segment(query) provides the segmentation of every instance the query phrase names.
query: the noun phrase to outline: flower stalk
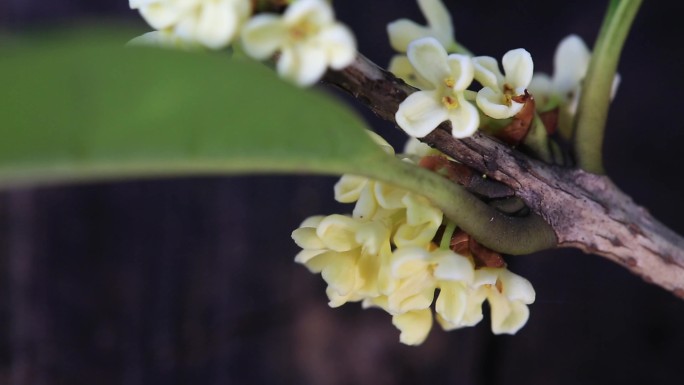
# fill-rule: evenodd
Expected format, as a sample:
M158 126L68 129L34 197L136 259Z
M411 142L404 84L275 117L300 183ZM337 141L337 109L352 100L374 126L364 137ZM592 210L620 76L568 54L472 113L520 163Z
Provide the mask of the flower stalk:
M602 157L602 150L606 121L611 99L611 93L619 59L625 41L642 0L612 0L600 31L584 82L588 87L584 87L579 102L577 114L574 124L574 135L573 139L576 158L578 166L587 171L598 174L605 174Z

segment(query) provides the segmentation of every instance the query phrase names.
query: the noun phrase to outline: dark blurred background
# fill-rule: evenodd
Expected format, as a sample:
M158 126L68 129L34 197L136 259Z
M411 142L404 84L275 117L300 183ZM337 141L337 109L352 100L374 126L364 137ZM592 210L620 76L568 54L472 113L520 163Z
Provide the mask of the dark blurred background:
M289 235L307 215L349 212L351 207L334 203L332 189L335 177L278 176L207 178L142 181L17 190L0 193L0 384L146 384L527 384L675 384L684 382L684 302L604 259L572 250L557 250L509 259L512 270L531 280L538 294L528 323L516 336L492 336L487 318L476 327L450 332L434 328L427 341L419 347L402 346L387 314L350 303L338 309L327 308L323 281L292 262L297 250ZM606 142L606 167L616 183L676 232L684 233L683 170L680 141L684 140L684 80L681 63L683 2L644 3L627 43L620 68L622 82L610 116ZM578 33L591 45L598 31L606 1L563 2L520 0L516 1L446 1L453 14L458 40L475 52L500 58L508 49L524 47L532 53L537 69L551 73L553 53L558 42L569 33ZM0 29L15 34L47 26L69 26L84 22L120 22L146 28L126 0L3 0L0 4ZM361 52L380 64L387 63L391 55L385 31L386 23L402 17L422 20L414 1L335 1L338 16L356 32ZM369 123L399 146L405 141L397 129L360 109Z

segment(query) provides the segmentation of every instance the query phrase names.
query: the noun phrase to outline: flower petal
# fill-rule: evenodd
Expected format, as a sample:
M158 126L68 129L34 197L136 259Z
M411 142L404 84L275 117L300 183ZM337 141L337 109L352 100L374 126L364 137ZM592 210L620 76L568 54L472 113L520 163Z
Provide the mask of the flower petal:
M418 4L427 21L433 37L437 38L444 47L448 49L453 42L454 31L450 12L444 5L441 0L418 0Z
M339 23L337 23L323 30L318 37L319 43L325 47L328 61L330 67L339 70L351 64L354 60L356 56L356 43L352 32L345 26Z
M308 268L310 272L315 273L320 273L320 270L313 269L309 266L308 262L315 257L325 252L325 249L314 250L316 249L303 249L296 255L294 260L296 263L303 264Z
M503 84L504 77L503 77L498 66L498 62L494 58L486 56L472 57L472 61L474 68L474 78L485 87L488 87L494 89L499 89Z
M308 264L313 264L319 260L326 265L321 269L321 276L328 285L330 289L334 290L339 294L344 296L352 292L357 282L356 281L357 276L356 261L358 258L358 252L351 251L351 252L336 253L334 252L324 253L310 260Z
M486 86L477 93L476 101L479 108L487 115L496 119L503 119L512 117L522 109L523 105L524 104L513 102L512 101L510 106L505 105L502 101L503 95Z
M182 8L172 5L159 2L161 3L154 3L141 7L139 11L143 18L155 29L160 30L168 28L172 26L176 23L183 17L184 11Z
M480 119L478 110L469 102L465 98L464 93L458 93L457 96L459 107L448 111L449 119L451 121L452 129L452 136L455 138L464 138L473 135L479 127Z
M326 69L326 61L324 48L319 46L309 46L297 47L288 47L288 49L283 50L277 64L277 70L280 76L293 82L302 87L313 85L321 78Z
M390 155L394 155L395 154L394 149L383 137L372 131L368 130L365 131L377 145L381 147L382 150L386 153Z
M390 238L390 230L382 222L376 221L371 222L366 222L360 225L356 233L356 242L362 245L362 252L373 255L379 254L383 246Z
M356 204L353 211L352 216L359 219L368 219L372 218L377 211L378 207L378 203L373 192L374 186L377 182L371 181L363 188Z
M237 15L237 10L235 6L232 2L226 0L218 2L206 2L202 7L199 16L196 30L197 40L206 46L213 49L219 49L229 45L236 33L240 24L242 23L241 15Z
M344 215L333 214L324 218L316 229L316 234L324 244L326 248L336 251L347 251L361 246L355 241L355 234L358 224L354 219Z
M408 193L402 198L402 202L406 209L407 223L411 225L418 225L427 223L437 227L441 224L443 218L443 214L441 210L434 206L424 197L412 193Z
M543 109L550 100L553 89L552 80L547 74L541 73L534 74L530 83L527 88L529 93L534 97L538 109Z
M404 147L403 153L408 154L416 155L420 157L430 156L437 155L442 155L439 151L413 137L409 137Z
M505 74L505 81L511 88L515 89L517 94L522 94L525 88L527 88L533 76L534 66L530 53L524 49L521 48L508 51L503 57L502 62Z
M435 303L435 310L438 315L442 317L443 321L447 321L449 325L449 330L457 328L461 326L461 322L465 314L468 294L467 289L461 282L444 282L440 284L440 292Z
M514 334L524 326L529 318L529 310L526 305L518 301L510 301L498 292L494 292L487 297L490 305L491 321L491 326L493 334Z
M388 69L392 73L403 80L408 84L422 90L425 89L434 88L425 78L418 74L406 55L395 55L391 60Z
M456 91L462 91L468 88L472 82L474 77L474 66L470 57L464 55L452 54L447 57L447 63L450 69L450 73L455 77L455 82L452 88Z
M345 174L340 179L334 186L334 196L337 201L341 203L351 203L358 200L364 187L366 186L369 181L368 178L353 175Z
M526 304L532 304L535 300L536 294L534 288L528 280L504 268L500 273L499 276L503 289L503 294L510 300L515 301L519 301Z
M304 249L323 249L325 246L316 233L316 228L312 227L302 227L293 231L291 235L292 238L298 246Z
M432 326L432 314L429 308L393 316L392 321L393 325L401 331L400 338L400 342L409 345L419 345L426 339Z
M428 37L414 41L409 45L407 55L416 72L422 76L431 83L434 88L442 87L446 79L451 77L450 67L447 63L447 53L443 46L434 38Z
M398 52L406 52L410 43L421 38L432 36L431 31L427 28L407 19L400 19L388 24L387 29L391 47Z
M433 225L432 223L428 223L417 225L411 225L404 223L398 227L392 239L395 245L400 248L418 246L424 248L428 247L428 246L435 236L438 226Z
M286 24L290 26L295 25L301 22L306 22L315 25L321 25L332 24L334 21L334 14L331 7L327 2L319 0L297 0L288 6L283 16L283 19Z
M400 279L409 277L427 269L430 253L425 248L417 247L406 247L402 248L397 248L393 253L390 260L391 274L394 277Z
M581 80L585 77L588 67L591 55L589 50L586 45L580 37L576 35L569 35L560 42L554 56L554 74L553 79L554 91L566 98L568 93L574 91L580 84Z
M448 118L448 111L438 99L439 96L437 91L418 91L408 96L400 105L395 117L397 124L408 134L415 137L422 138L434 130L437 126Z
M263 60L268 58L274 54L283 44L286 34L286 27L277 15L261 14L251 18L243 28L241 35L243 47L245 51L249 56L258 60Z
M469 284L473 282L474 276L474 271L472 263L468 259L449 250L439 250L432 253L433 262L437 265L433 273L438 280L449 281L454 281Z
M386 183L377 182L374 186L374 194L377 201L380 206L386 209L398 209L406 207L402 199L408 194L408 191Z

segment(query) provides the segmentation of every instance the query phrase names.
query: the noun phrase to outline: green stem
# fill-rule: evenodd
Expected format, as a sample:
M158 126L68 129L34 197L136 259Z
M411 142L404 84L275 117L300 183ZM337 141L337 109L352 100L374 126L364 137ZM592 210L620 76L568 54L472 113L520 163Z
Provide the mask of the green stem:
M451 240L455 231L457 227L453 221L446 219L446 226L443 233L442 238L440 242L440 249L449 250L451 244Z
M577 116L574 123L574 147L579 167L587 171L603 175L602 148L606 121L610 103L610 96L613 82L622 48L642 0L612 0L608 9L594 49L593 55L583 83L582 93L579 102Z

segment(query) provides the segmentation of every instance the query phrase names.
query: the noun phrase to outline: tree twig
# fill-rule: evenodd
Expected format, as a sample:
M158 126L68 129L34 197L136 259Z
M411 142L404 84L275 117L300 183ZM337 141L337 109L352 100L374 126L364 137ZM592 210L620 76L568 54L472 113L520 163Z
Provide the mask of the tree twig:
M684 299L684 239L656 220L643 208L635 204L632 199L617 188L608 177L588 173L581 170L562 168L537 161L491 138L479 133L467 139L457 140L450 135L449 123L445 123L421 140L462 163L512 188L531 210L543 218L556 235L558 247L571 247L603 256L619 264L648 281L671 291ZM366 105L381 118L392 121L400 103L415 89L382 69L360 54L353 64L340 71L329 71L323 80L344 90ZM476 240L483 234L472 233Z

